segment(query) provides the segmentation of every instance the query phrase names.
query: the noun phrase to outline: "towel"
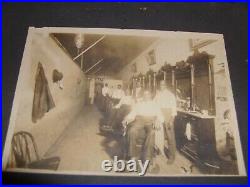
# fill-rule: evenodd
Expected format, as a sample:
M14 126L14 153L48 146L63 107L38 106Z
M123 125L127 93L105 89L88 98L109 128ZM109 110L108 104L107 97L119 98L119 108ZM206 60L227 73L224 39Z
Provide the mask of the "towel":
M55 104L52 97L49 87L48 83L42 64L39 62L38 64L36 76L35 85L33 102L32 115L32 120L35 124L36 121L44 116L44 114L50 110L55 107Z
M159 129L155 130L155 145L160 151L160 153L164 155L164 131L163 124L161 123L157 120L156 119L156 123L160 123L162 125L158 125L161 127Z
M189 141L191 140L191 124L189 123L187 123L185 133L186 136Z

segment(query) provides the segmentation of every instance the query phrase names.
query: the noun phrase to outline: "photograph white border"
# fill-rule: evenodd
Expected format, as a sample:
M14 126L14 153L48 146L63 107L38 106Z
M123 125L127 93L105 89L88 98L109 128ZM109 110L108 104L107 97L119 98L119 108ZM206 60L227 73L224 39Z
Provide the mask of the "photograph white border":
M185 39L194 38L211 39L211 38L225 41L222 34L185 32L175 31L144 30L127 29L95 28L82 28L60 27L45 27L41 28L29 27L21 65L19 73L10 117L8 129L4 146L4 149L2 157L2 171L11 171L20 172L35 173L58 174L81 175L101 175L106 176L105 174L97 172L93 172L65 171L49 171L30 169L17 169L19 168L5 170L10 152L11 144L11 140L14 132L16 116L17 116L17 110L18 110L21 97L20 92L22 86L23 74L22 72L26 69L26 63L24 63L29 57L30 54L32 37L34 32L40 32L44 34L55 33L76 33L99 34L125 35L142 36L150 36L166 38L172 38ZM226 79L228 83L227 88L228 88L230 109L232 109L232 117L233 123L237 125L235 133L235 143L237 158L237 163L238 167L239 175L178 175L163 175L159 174L155 175L147 175L145 176L164 177L172 177L176 176L181 177L181 176L190 177L205 177L203 176L210 177L216 176L217 177L246 176L246 172L243 155L238 125L235 107L234 102L229 70L228 63L225 63ZM112 176L139 176L135 175L120 173ZM226 55L225 44L224 46L225 55ZM108 176L111 176L110 173L107 173Z

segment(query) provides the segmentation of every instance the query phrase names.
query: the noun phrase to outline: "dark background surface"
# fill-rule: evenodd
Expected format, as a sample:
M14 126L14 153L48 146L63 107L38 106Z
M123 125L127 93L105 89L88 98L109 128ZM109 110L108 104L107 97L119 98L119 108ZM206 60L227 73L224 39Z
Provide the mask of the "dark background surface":
M2 92L3 108L2 123L2 147L4 144L13 100L20 66L28 29L29 26L40 27L89 27L139 29L164 30L173 31L185 31L215 33L219 33L224 34L226 49L230 71L237 115L246 167L248 166L247 153L248 137L248 99L247 95L248 69L248 23L247 4L229 4L205 3L199 4L185 3L163 4L125 4L121 3L111 4L37 4L12 4L3 3L3 44L2 81L3 85ZM149 178L151 177L109 177L56 175L13 173L3 172L3 183L65 183L69 184L76 183L148 183L146 184L156 183L160 184L167 183L180 183L184 184L193 183L233 183L244 184L248 181L246 177L215 177L211 178L201 177L197 178L169 177Z

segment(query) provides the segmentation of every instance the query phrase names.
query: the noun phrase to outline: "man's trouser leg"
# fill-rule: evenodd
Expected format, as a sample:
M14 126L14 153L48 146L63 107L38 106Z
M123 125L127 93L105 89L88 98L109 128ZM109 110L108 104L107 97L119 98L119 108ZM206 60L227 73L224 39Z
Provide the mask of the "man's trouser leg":
M169 163L171 163L173 162L175 158L176 146L175 134L174 129L174 117L172 117L171 112L171 110L167 109L162 109L163 115L164 113L165 123L165 128L166 136L168 144L169 155Z
M112 99L108 97L106 97L105 108L105 112L106 116L109 116L110 115L110 111L112 108Z
M148 160L152 161L153 157L154 149L155 138L155 134L153 128L152 123L149 123L144 125L144 128L146 132L146 139L144 145L144 150L143 161Z
M154 120L148 120L148 118L140 117L139 118L137 117L135 122L133 123L128 132L128 150L129 156L134 157L142 157L143 160L150 160L152 161L154 149L154 140L155 142L154 135L153 127L152 125ZM142 138L144 143L143 144L143 149L141 149L141 155L138 155L137 145L138 143L138 139L141 138Z
M176 143L174 131L173 126L172 124L166 124L166 134L168 143L169 155L169 161L170 163L174 161L175 157L176 147Z
M128 143L128 155L130 158L134 158L138 159L140 156L140 154L139 156L136 148L138 135L140 130L141 132L144 128L144 126L140 124L141 123L137 120L138 121L132 122L134 123L130 125L132 126L128 129L127 139Z
M103 96L102 103L102 110L105 114L107 109L107 102L108 104L107 100L108 102L107 96Z

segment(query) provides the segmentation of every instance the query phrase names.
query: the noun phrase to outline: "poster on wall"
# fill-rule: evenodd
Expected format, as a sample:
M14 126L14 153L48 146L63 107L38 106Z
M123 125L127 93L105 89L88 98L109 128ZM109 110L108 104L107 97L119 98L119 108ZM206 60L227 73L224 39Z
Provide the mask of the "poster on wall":
M246 172L241 145L225 49L223 35L217 34L147 30L127 30L121 29L49 27L41 28L29 28L20 71L2 159L2 170L16 172L48 173L82 175L115 176L150 176L154 177L183 176L193 177L200 176L246 176ZM44 71L48 78L48 85L56 105L34 124L31 119L33 97L34 93L36 64L39 60L43 61ZM153 74L147 74L145 70L148 66L156 64L156 53L163 62L170 62L163 77L161 64L158 69L150 70ZM140 76L143 83L123 90L122 83L134 76L134 72L140 72ZM52 77L54 69L59 69L63 74L64 87L60 90L53 82ZM90 86L87 76L100 83L99 88L94 90L94 81L92 89L91 102L86 104L84 99ZM188 44L189 38L196 42L194 46L201 45L200 41L211 41L194 53L189 53ZM74 44L75 37L80 34L85 37L80 51L75 55L78 46ZM79 87L79 95L72 97L72 92L79 78L84 86ZM224 62L223 70L215 75L217 64ZM172 51L171 60L166 59L165 51ZM84 66L80 66L76 59L80 59L83 54ZM223 96L227 98L223 103L215 99ZM184 68L178 68L175 62L182 62ZM37 108L43 108L43 103L37 103ZM185 43L182 48L175 44ZM87 48L94 51L85 52ZM187 54L183 58L179 54ZM220 128L222 123L226 128ZM178 50L178 54L173 53Z
M137 71L137 67L136 63L133 63L131 66L131 71L134 73L138 72Z
M146 56L147 61L149 66L156 64L156 61L155 50L152 50L148 52Z

